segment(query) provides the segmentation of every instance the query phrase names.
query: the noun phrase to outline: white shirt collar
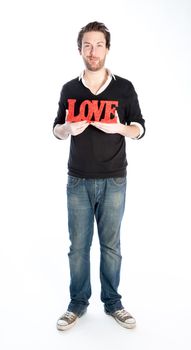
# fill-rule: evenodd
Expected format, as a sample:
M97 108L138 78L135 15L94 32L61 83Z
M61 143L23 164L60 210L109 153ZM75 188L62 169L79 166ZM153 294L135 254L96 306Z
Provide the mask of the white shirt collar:
M115 81L116 79L116 78L114 74L108 69L106 68L108 75L108 77L110 77L114 79ZM82 80L85 72L84 70L80 73L79 78L79 80Z
M108 74L108 77L106 81L96 93L95 95L97 95L104 91L110 83L113 77L114 80L116 80L116 77L111 72L109 69L106 69ZM84 72L83 70L79 76L79 81L81 80L84 86L88 88L88 87L84 79Z

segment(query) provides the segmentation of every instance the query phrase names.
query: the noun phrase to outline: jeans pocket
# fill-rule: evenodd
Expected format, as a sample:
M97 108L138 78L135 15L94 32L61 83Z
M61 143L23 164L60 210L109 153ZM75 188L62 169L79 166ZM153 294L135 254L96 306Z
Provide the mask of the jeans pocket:
M68 175L68 178L67 187L72 188L76 186L77 186L81 179L77 177L74 177L70 175Z
M124 177L119 177L113 178L111 179L113 183L117 186L120 186L126 184L126 176Z

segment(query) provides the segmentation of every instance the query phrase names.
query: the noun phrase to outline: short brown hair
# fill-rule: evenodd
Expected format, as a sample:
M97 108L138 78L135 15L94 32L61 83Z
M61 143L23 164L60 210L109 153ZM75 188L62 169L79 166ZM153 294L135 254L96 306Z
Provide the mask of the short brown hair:
M106 48L110 49L110 33L107 27L102 23L94 21L87 24L86 26L82 27L78 35L77 42L78 48L80 52L82 47L82 42L83 36L86 32L97 31L101 32L104 34L106 42Z

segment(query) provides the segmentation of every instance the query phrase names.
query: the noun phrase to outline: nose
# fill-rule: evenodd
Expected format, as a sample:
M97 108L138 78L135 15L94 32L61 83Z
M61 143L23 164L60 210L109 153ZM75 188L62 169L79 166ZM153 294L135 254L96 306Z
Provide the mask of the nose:
M96 51L95 45L94 47L92 44L91 48L91 52L90 50L92 56L94 56Z

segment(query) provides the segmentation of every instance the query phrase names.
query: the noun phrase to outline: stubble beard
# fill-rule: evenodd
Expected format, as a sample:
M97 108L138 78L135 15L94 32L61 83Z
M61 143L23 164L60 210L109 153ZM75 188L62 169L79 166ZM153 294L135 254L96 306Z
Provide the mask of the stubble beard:
M105 59L100 60L102 59L100 59L96 61L92 61L91 63L91 56L88 60L85 58L84 57L84 61L86 68L90 71L95 72L103 68L104 66L106 57L103 58Z

